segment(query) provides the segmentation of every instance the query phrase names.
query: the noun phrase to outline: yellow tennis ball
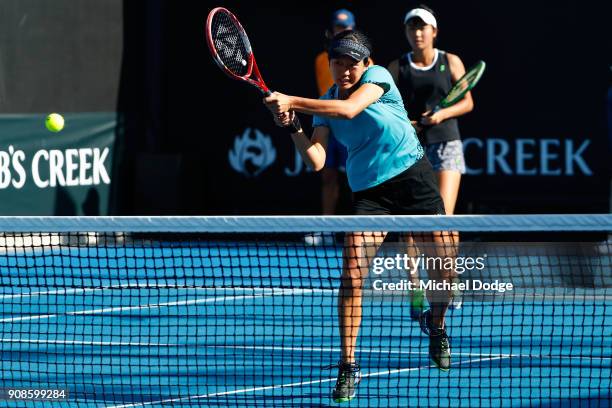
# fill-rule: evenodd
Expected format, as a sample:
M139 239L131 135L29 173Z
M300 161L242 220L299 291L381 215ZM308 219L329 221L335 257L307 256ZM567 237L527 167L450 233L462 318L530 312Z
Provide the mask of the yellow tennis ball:
M61 115L56 113L52 113L47 116L45 123L47 129L52 132L58 132L62 130L64 126L64 119Z

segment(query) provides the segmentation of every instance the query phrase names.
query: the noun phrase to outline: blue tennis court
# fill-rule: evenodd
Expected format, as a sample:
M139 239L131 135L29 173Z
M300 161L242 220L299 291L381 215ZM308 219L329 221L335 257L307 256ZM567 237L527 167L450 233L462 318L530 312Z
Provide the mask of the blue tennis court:
M306 247L293 244L239 243L217 244L185 242L147 245L44 247L33 250L9 249L0 256L1 285L0 373L5 387L68 388L71 398L61 406L197 406L218 407L237 406L314 407L337 406L329 397L335 382L336 371L323 368L338 361L340 353L336 309L336 291L340 271L341 247ZM452 351L452 369L446 374L430 364L427 338L409 315L406 302L373 297L365 300L357 355L363 375L356 398L340 406L381 407L408 406L610 406L612 374L612 309L609 289L565 291L565 295L542 292L538 296L467 301L461 309L452 311L447 319Z

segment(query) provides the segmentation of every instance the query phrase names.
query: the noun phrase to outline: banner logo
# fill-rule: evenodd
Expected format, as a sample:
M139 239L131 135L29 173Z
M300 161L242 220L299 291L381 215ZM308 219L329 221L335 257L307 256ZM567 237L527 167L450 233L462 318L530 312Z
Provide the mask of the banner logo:
M572 139L520 138L509 140L498 138L481 139L477 138L467 138L463 140L464 152L468 156L467 175L550 176L594 176L593 171L586 157L591 144L591 139L576 141Z
M247 128L241 136L236 136L233 148L228 152L229 163L234 170L248 177L256 177L272 164L273 164L276 158L276 151L272 144L271 138L256 129ZM253 132L255 137L250 137Z
M110 184L111 180L105 164L111 150L107 147L102 148L56 149L35 151L31 160L27 155L25 151L16 149L11 144L6 151L0 149L0 190L11 188L20 189L24 187L30 176L33 181L34 185L41 189L59 186L64 187L87 186L105 184Z

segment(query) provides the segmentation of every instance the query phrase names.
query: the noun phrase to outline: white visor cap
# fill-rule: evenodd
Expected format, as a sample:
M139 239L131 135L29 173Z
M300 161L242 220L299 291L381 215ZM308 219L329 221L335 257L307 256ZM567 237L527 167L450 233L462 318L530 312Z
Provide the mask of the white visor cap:
M437 23L436 19L431 12L421 8L417 8L409 11L406 15L404 19L404 25L411 19L417 17L419 18L427 24L431 25L432 27L437 28Z

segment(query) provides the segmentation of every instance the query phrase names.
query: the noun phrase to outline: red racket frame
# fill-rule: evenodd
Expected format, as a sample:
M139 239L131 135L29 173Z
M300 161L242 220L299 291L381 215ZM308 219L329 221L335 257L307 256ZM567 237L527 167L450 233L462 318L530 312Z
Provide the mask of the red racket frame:
M256 87L260 92L266 96L268 96L272 93L265 83L262 77L258 67L247 36L246 32L235 15L228 10L222 7L216 7L209 14L206 23L206 40L210 51L216 64L222 69L222 71L232 79L244 81ZM247 73L243 76L237 75L227 68L219 56L214 44L212 36L212 23L213 17L218 13L224 13L231 18L240 30L240 35L246 37L249 44L248 67Z

